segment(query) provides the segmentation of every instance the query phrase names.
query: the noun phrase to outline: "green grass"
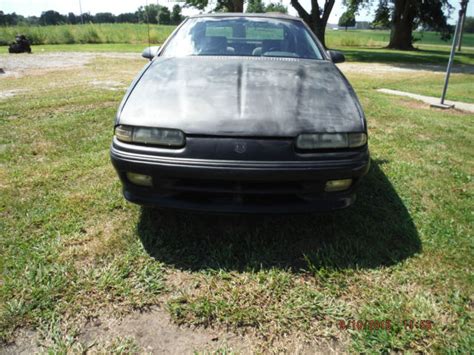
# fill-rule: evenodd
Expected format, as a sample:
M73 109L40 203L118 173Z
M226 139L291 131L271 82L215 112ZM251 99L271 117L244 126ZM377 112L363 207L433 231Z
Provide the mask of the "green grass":
M327 40L328 46L362 47L377 47L388 44L390 37L390 31L386 30L347 30L349 31L340 30L336 31L328 29L327 32ZM422 45L447 45L451 43L451 40L447 41L441 40L440 35L434 32L414 32L413 35L415 39L415 46ZM463 44L468 47L474 47L474 35L466 33L463 38Z
M110 184L114 176L107 165L108 157L107 146L109 138L111 120L115 112L118 95L76 83L66 84L68 76L74 77L74 73L52 73L49 78L42 77L1 80L0 87L18 86L30 90L25 101L15 98L1 103L0 117L2 128L17 127L1 137L1 162L8 169L2 171L2 179L7 178L7 186L2 182L1 204L2 208L2 273L0 330L2 337L8 337L16 327L32 325L38 327L52 319L99 316L108 307L118 307L115 312L128 309L141 309L154 302L163 289L163 266L142 253L141 245L133 236L134 225L125 226L121 224L138 212L118 199L111 198L120 191L115 184ZM92 214L102 217L104 212L115 217L106 221L87 218ZM55 86L41 93L47 82L54 82ZM75 132L74 142L69 140L72 128ZM27 135L31 138L30 144L24 144ZM81 78L76 74L79 83Z
M419 50L413 51L408 51L388 50L384 48L366 48L362 47L358 48L352 47L335 47L343 52L349 61L373 63L373 62L384 63L390 63L397 64L403 67L405 64L438 65L442 65L447 66L450 52L450 47L447 46L434 48L425 46L421 46ZM455 59L454 63L464 65L474 65L474 50L470 48L465 48L462 53L456 53Z
M363 80L363 77L358 77L355 83L358 86L364 85L367 90L376 90L382 88L405 91L412 93L436 97L440 97L442 92L445 80L445 66L432 64L422 65L407 62L409 63L386 63L388 66L379 66L375 62L373 69L370 63L364 63L360 70L367 75L370 75L370 80ZM451 73L447 95L447 99L461 102L474 103L474 86L472 82L474 74L474 67L470 65L455 65L457 72ZM466 69L467 73L462 73L458 72ZM355 63L348 63L349 67ZM342 67L343 72L345 67Z
M444 84L445 74L441 70L428 75L424 73L415 73L411 75L402 75L394 73L390 74L386 74L378 78L374 78L373 82L369 86L374 89L381 88L387 88L395 90L406 91L413 93L436 97L441 97ZM474 103L474 85L472 85L473 75L461 74L456 73L451 75L450 82L447 93L447 99L450 100L470 103Z
M177 324L211 326L217 333L227 330L251 335L261 351L284 351L290 341L336 340L340 349L365 353L399 351L468 353L473 347L472 330L473 190L474 114L430 109L411 100L384 95L374 91L381 86L430 92L442 77L441 73L373 75L361 72L348 74L365 108L369 126L372 167L361 187L356 204L348 210L322 215L263 217L190 215L145 209L125 202L108 156L114 114L123 93L93 86L90 81L113 80L127 85L145 61L136 59L99 58L85 67L0 80L0 90L27 89L16 96L0 101L1 219L0 335L4 341L15 340L15 329L29 327L39 331L49 352L84 351L77 334L87 320L100 316L118 317L134 310L145 310L152 305L161 305ZM392 320L391 331L338 330L339 320ZM455 74L451 94L470 96L472 74ZM116 343L97 347L96 351L138 351L133 339L118 339ZM433 320L433 330L405 329L403 320Z
M44 44L124 43L135 44L139 43L144 44L148 42L148 32L146 24L88 24L84 25L33 26L0 27L0 44L6 44L14 40L16 34L21 33L27 35L35 45ZM327 43L329 47L382 47L389 43L390 31L358 30L339 31L327 30ZM449 45L452 41L443 41L436 32L414 32L415 46L426 45ZM157 25L150 25L150 35L152 43L163 43L175 26ZM465 33L463 41L465 47L474 47L474 34Z
M145 43L148 41L148 29L146 24L87 24L85 25L69 25L47 26L24 26L0 27L0 44L6 44L14 41L16 35L19 33L26 35L35 45L46 44L77 44L118 43L126 43L130 44ZM152 43L162 43L171 33L176 26L162 25L152 25L150 28L150 39Z

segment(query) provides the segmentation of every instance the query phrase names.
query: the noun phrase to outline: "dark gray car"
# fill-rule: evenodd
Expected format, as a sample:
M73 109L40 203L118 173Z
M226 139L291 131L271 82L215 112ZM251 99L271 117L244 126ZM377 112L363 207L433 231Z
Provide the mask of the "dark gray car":
M112 161L123 183L125 197L132 202L162 207L221 212L304 212L348 207L354 200L356 187L369 168L366 121L362 109L350 84L334 64L345 59L339 52L326 52L307 26L300 19L285 15L266 15L220 14L191 17L181 24L161 48L147 48L143 56L152 59L131 85L118 110L111 153Z

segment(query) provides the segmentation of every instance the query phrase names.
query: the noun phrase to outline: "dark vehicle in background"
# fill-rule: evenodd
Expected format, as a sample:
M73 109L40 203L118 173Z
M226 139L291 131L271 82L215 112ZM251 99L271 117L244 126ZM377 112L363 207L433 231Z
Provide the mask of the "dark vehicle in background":
M32 52L31 47L31 43L29 39L24 35L17 35L15 39L15 42L13 42L9 45L9 49L8 49L10 54L17 53L30 53Z
M338 52L326 51L301 19L285 15L216 14L195 16L184 21L161 47L148 47L142 55L151 60L130 86L118 110L111 152L112 162L122 182L125 198L137 204L190 210L241 213L282 213L324 211L348 207L354 202L356 189L369 167L366 121L361 107L351 86L334 63L344 61L344 56Z

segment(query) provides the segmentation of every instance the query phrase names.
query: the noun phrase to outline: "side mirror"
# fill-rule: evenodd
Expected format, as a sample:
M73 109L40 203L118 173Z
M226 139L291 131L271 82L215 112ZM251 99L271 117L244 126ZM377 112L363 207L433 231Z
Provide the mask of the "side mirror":
M339 51L337 51L330 50L328 53L333 63L338 64L336 63L341 63L345 62L345 57L343 53Z
M142 53L142 57L150 60L150 61L158 54L160 47L161 46L152 46L144 49L144 50Z

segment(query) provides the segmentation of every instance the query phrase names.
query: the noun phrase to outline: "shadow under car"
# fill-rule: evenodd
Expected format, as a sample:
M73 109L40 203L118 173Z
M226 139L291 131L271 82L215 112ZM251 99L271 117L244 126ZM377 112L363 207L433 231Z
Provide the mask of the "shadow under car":
M351 208L334 212L321 214L264 216L244 215L217 215L195 214L146 208L142 208L137 231L143 245L148 254L157 260L181 269L194 271L211 269L231 271L257 270L277 267L297 272L307 269L309 261L312 268L344 269L351 268L373 268L392 265L400 262L421 251L421 244L416 228L408 211L392 185L381 169L382 161L372 161L371 169L360 186L357 202Z

